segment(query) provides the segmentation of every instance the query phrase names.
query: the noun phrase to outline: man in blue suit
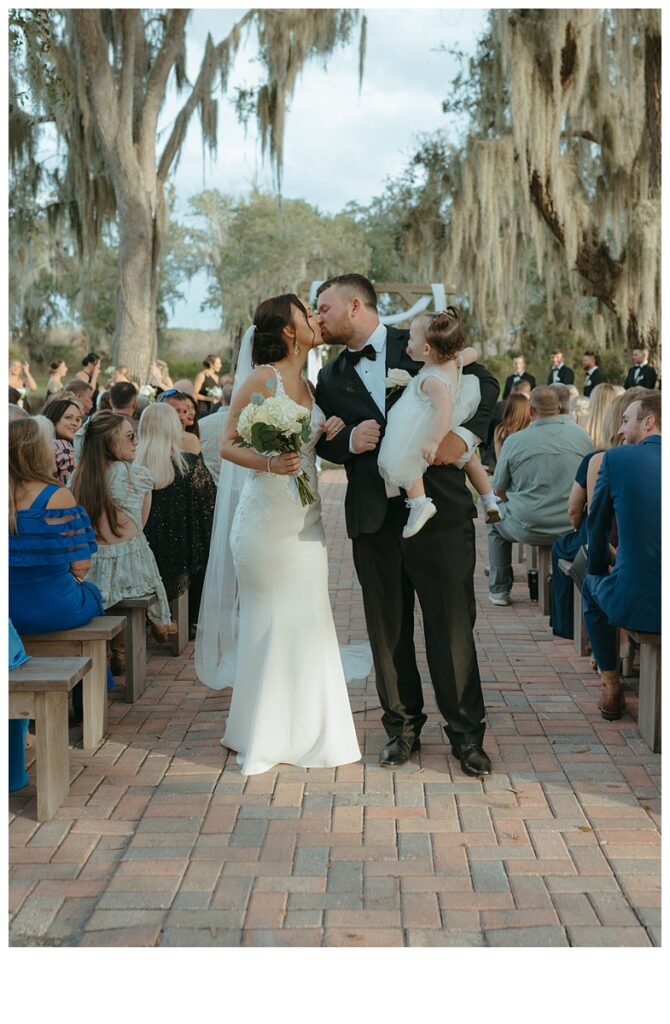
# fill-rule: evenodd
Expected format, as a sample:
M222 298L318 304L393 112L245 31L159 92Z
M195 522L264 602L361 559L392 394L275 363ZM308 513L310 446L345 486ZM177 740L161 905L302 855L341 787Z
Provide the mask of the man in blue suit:
M623 413L619 434L623 439L623 445L606 451L599 473L588 519L588 573L583 583L584 616L593 651L602 676L602 692L598 706L604 719L611 721L620 718L625 705L623 688L618 669L618 627L649 632L661 631L661 394L650 390L648 397L632 402ZM615 561L611 567L610 535L614 519L617 527L618 537Z

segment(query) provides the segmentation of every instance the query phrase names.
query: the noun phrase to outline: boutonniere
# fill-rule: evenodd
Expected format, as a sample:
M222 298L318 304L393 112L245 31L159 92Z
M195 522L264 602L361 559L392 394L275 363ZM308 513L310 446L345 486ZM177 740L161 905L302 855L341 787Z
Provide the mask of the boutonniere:
M385 379L386 390L388 396L406 387L413 377L408 371L398 368L388 369L388 373Z

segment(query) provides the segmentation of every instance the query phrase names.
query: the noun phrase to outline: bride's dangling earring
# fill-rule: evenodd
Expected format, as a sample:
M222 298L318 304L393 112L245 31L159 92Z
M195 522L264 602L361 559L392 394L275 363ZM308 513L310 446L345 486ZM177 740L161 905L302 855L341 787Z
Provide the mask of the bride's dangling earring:
M294 355L297 356L300 354L300 349L297 343L297 341L294 341L293 352Z

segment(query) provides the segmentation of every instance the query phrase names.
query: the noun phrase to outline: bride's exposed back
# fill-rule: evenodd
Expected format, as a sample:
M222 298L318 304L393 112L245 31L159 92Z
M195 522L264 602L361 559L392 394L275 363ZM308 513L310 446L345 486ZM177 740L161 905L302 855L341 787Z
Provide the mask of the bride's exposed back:
M222 744L235 751L243 774L257 774L281 763L310 767L331 767L356 761L360 757L328 595L328 567L315 460L315 445L323 431L331 438L343 425L335 416L326 421L302 372L309 350L322 342L318 321L294 294L265 299L254 313L255 330L245 336L221 452L224 462L219 486L211 551L204 588L196 642L196 670L199 678L211 687L233 686L231 707ZM238 445L237 424L241 411L258 395L266 398L287 396L308 411L311 430L299 453L262 453ZM304 471L316 501L302 505L294 477Z

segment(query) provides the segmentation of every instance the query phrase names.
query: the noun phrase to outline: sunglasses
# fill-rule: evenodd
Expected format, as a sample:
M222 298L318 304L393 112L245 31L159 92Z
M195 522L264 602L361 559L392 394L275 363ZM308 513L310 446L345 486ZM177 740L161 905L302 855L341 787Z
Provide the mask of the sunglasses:
M175 388L173 388L162 392L158 397L157 401L160 402L165 400L170 397L174 397L180 400L189 400L189 396Z

